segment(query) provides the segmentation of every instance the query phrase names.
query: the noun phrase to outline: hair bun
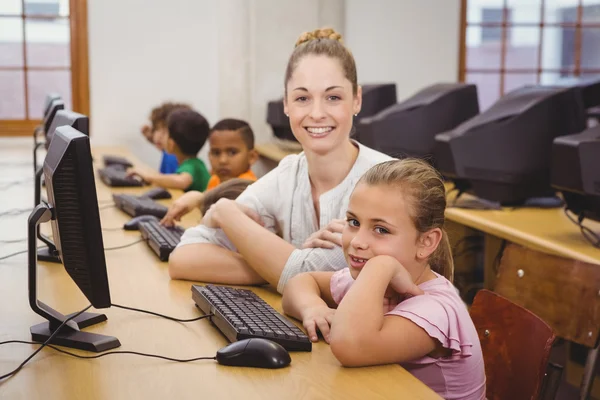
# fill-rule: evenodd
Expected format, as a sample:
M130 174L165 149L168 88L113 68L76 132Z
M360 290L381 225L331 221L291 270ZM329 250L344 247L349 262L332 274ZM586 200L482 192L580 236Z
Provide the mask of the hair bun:
M329 39L338 41L343 43L341 34L337 33L334 29L330 28L323 28L321 29L317 29L313 31L309 32L305 32L301 34L296 43L295 47L313 40L324 39Z

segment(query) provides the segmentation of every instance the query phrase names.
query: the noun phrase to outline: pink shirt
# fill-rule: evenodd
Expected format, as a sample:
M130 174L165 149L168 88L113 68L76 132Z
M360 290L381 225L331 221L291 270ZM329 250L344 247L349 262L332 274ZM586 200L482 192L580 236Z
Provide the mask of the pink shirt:
M386 315L395 315L409 319L423 329L433 338L440 342L444 348L451 350L452 354L448 357L436 358L425 356L411 362L400 364L408 371L445 399L485 399L485 372L482 352L477 333L466 307L452 284L444 277L436 273L437 278L418 285L426 294L407 299L397 304L385 304ZM339 304L354 282L347 267L346 268L335 273L331 280L331 291L334 301Z

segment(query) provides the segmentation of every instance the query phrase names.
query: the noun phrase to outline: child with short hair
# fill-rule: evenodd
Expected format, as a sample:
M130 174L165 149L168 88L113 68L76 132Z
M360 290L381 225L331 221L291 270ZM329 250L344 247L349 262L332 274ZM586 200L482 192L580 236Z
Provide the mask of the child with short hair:
M150 125L144 124L141 129L141 132L146 139L162 152L162 157L159 172L165 174L171 174L176 172L178 167L177 158L172 154L166 153L166 142L168 138L167 125L167 120L171 112L177 109L191 109L190 105L182 103L166 102L150 110Z
M174 155L177 159L179 166L174 174L149 173L132 167L128 171L129 176L137 175L147 182L168 189L172 189L204 191L207 187L210 176L204 162L196 157L198 153L205 143L209 133L209 126L207 120L200 114L194 110L182 108L172 111L167 119L168 137L166 144L166 151Z
M336 358L345 366L360 366L399 363L445 399L485 399L485 373L482 352L477 333L466 307L451 282L454 266L448 237L443 227L446 198L442 177L428 164L422 160L405 159L385 162L372 167L359 180L350 198L347 213L347 222L342 234L342 247L348 267L336 272L309 272L298 275L288 281L283 292L283 311L301 320L312 341L317 341L317 329L321 332Z
M237 178L253 181L257 179L250 167L258 160L258 155L254 147L254 134L249 124L243 120L235 119L222 119L212 128L209 137L210 148L209 157L212 173L207 189L217 188L224 182ZM179 221L181 217L197 207L201 208L204 201L204 194L196 191L190 191L174 202L161 222L167 226L172 226L175 221Z

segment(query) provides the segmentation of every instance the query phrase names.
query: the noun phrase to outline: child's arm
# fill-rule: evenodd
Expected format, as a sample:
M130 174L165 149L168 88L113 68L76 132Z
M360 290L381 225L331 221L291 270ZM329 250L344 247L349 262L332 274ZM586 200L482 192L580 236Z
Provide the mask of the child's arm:
M204 199L204 193L197 191L189 191L176 200L169 208L166 214L161 221L161 224L168 226L173 226L175 221L180 221L181 217L193 210L196 207L201 207Z
M332 351L338 360L345 366L362 366L405 362L417 359L431 353L439 344L421 328L410 320L397 316L384 316L383 301L386 290L390 285L401 294L419 295L423 293L414 283L405 269L397 260L389 256L377 256L367 262L352 287L341 301L331 326L330 342Z
M128 177L129 176L137 175L150 184L169 189L174 189L185 190L192 185L193 181L192 175L186 172L184 172L177 174L163 174L156 172L149 172L144 170L140 170L136 168L130 168L127 172Z
M312 342L316 342L318 339L316 331L319 330L328 343L329 337L330 326L335 310L333 309L336 305L332 297L330 286L331 278L335 272L310 272L297 275L286 283L283 295L282 303L283 311L287 314L302 321L305 328Z

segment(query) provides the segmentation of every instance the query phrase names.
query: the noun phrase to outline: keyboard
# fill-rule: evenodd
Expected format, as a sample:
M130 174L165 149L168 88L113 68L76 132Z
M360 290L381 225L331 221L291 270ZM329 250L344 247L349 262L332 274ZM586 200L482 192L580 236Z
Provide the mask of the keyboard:
M129 161L126 158L117 156L106 155L104 156L103 157L104 165L108 167L109 166L119 166L123 169L131 168L134 165Z
M215 314L209 319L231 342L249 338L264 338L278 343L290 351L312 351L312 344L306 334L295 325L280 314L252 291L223 286L208 285L204 286L192 285L192 297L198 307L206 314L211 313Z
M164 217L168 211L167 207L147 197L141 197L125 194L113 194L113 200L116 207L131 216L134 217L142 215L153 215L159 218Z
M145 182L141 181L138 179L131 177L127 177L127 173L124 169L112 167L106 167L98 170L101 180L107 185L113 187L135 187L144 186Z
M141 222L140 221L139 228L143 239L147 241L148 246L155 252L161 261L168 261L169 256L179 242L184 232L183 228L178 226L170 227L166 227L160 224L159 221L154 220Z

